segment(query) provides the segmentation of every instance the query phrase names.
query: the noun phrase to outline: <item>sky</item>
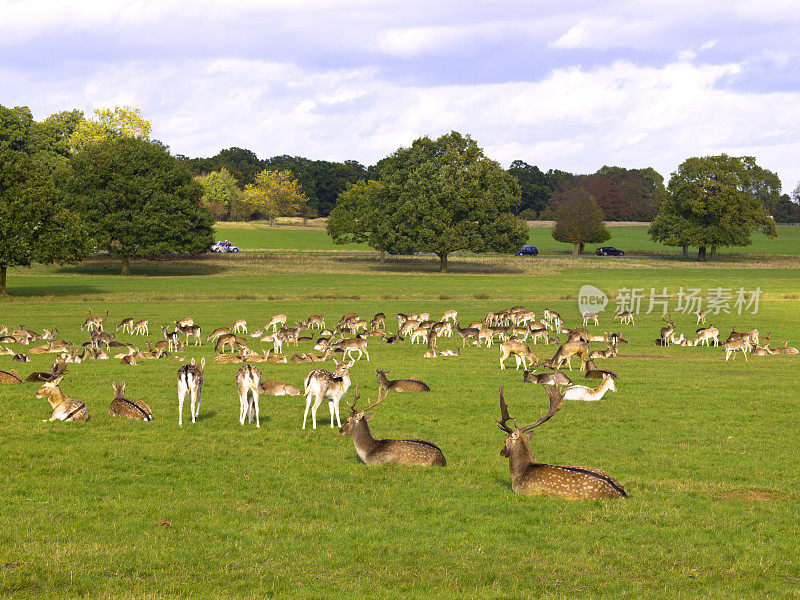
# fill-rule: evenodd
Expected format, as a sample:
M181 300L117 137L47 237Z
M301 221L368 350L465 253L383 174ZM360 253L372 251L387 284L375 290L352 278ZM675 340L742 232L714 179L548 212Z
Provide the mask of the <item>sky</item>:
M152 136L168 145L175 154L206 157L233 146L251 149L261 158L284 154L335 161L354 160L370 165L423 135L436 136L455 130L472 136L490 157L507 167L514 160L575 173L590 173L607 164L631 168L654 167L667 179L687 157L724 153L755 156L759 165L778 173L788 193L800 182L800 13L796 0L597 0L554 2L547 0L178 0L0 0L0 105L30 107L37 121L59 111L125 105L138 107L153 125Z

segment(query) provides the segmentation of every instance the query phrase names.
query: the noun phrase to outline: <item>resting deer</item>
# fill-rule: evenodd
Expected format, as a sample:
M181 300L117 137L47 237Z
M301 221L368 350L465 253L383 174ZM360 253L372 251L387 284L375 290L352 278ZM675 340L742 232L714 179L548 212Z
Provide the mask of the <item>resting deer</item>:
M256 427L260 428L258 399L259 401L260 384L261 374L259 369L253 365L246 365L240 367L235 377L240 401L240 425L244 425L245 417L251 424L255 415Z
M112 386L115 392L115 396L109 407L109 415L113 417L125 417L137 420L146 421L153 421L153 416L150 408L144 401L133 401L124 397L126 384L124 380L119 384L112 380Z
M328 398L331 417L331 427L334 427L334 414L339 427L341 425L339 414L339 402L349 388L351 383L349 370L356 361L344 362L338 362L334 359L337 368L331 373L323 369L316 369L310 372L304 382L304 393L306 397L306 404L302 429L305 429L307 416L311 403L312 395L315 399L312 409L312 425L316 430L316 412L323 399Z
M795 355L798 354L798 349L793 347L788 346L788 340L784 340L784 346L777 351L778 353L783 354L791 354Z
M610 376L604 376L601 385L597 388L593 389L585 386L578 385L567 388L564 392L564 398L568 400L593 401L601 400L605 393L609 390L616 392L617 390L614 378Z
M527 344L522 341L515 339L501 342L500 347L502 354L500 361L500 366L501 370L505 369L504 361L513 354L516 361L516 370L522 365L523 369L529 369L538 364L538 359L532 353Z
M406 392L430 392L429 386L420 380L412 378L411 379L389 380L386 375L389 371L376 370L377 381L380 389L385 391Z
M344 425L340 428L339 433L343 435L352 435L357 454L366 465L375 466L387 463L414 466L446 466L446 460L441 450L434 443L413 439L393 439L377 440L372 436L368 424L373 415L367 411L379 404L385 397L381 397L379 389L377 401L360 410L355 407L360 396L356 387L353 403L349 405L350 413Z
M503 387L500 388L500 400L501 420L496 420L501 430L508 433L500 455L509 458L509 465L512 481L512 488L515 493L523 495L539 495L575 499L624 498L628 495L618 482L601 470L574 466L559 466L536 463L530 448L530 438L528 432L541 425L547 421L560 410L560 404L564 396L559 387L542 385L550 400L550 408L547 414L534 423L520 429L515 426L513 431L507 422L514 420L508 414L508 406L503 399Z
M63 375L50 382L44 383L35 396L37 398L48 400L53 409L53 411L49 421L89 421L89 416L88 411L85 404L81 401L70 399L62 392L58 385L63 378Z
M565 374L559 371L548 373L536 374L533 372L528 370L524 370L523 375L523 382L537 383L547 385L569 385L572 383L569 377Z
M62 376L67 372L65 359L61 357L58 357L52 366L49 372L33 372L24 380L28 382L51 382Z
M179 425L182 426L182 409L185 397L188 391L190 398L190 412L193 424L195 423L200 409L203 380L204 372L205 358L202 358L199 364L195 364L195 358L191 358L191 364L180 367L178 371L178 377Z
M277 396L285 395L296 396L301 395L301 391L297 387L287 383L274 381L261 381L259 388L260 393L262 393Z
M21 383L23 380L21 376L13 369L6 371L0 370L0 383L7 384L12 384Z

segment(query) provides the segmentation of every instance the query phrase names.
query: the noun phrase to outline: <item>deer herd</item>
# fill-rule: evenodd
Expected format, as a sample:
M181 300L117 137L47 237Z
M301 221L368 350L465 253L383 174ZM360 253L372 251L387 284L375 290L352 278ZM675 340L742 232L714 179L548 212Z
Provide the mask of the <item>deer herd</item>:
M340 434L352 436L357 456L367 465L387 464L446 466L442 450L432 442L413 439L374 439L368 424L374 408L391 393L431 392L430 386L418 378L388 379L389 370L375 369L378 388L377 399L360 410L355 406L360 398L357 385L343 426L340 417L340 404L351 386L350 370L362 358L369 362L368 341L372 338L392 345L407 340L427 345L423 358L464 357L466 346L491 348L497 340L500 353L500 369L505 370L507 359L514 355L516 369L523 368L523 382L537 383L546 391L550 406L548 413L529 426L516 427L500 387L500 427L507 435L500 455L508 458L513 492L526 495L543 495L567 498L616 498L628 496L622 485L601 470L583 467L549 465L535 462L530 446L530 432L551 419L561 409L563 400L600 401L608 391L617 392L617 373L596 367L595 360L613 359L627 340L618 332L589 333L588 323L599 324L597 313L584 313L581 327L567 328L563 316L546 308L540 320L523 306L515 306L461 327L456 310L446 310L439 320L432 320L429 313L397 314L397 334L387 331L385 313L379 313L367 321L354 312L345 315L329 330L322 315L313 315L288 327L286 314L274 315L262 329L249 333L246 319L238 319L229 327L219 327L204 339L214 344L216 364L241 363L234 377L240 403L239 424L254 423L260 429L259 401L261 396L306 396L301 429L305 429L310 408L312 429L316 429L318 408L327 398L330 415L330 428L339 427ZM89 413L85 402L69 398L59 387L69 365L92 359L118 359L126 369L145 359L185 359L176 354L203 344L201 327L188 317L160 326L164 340L146 343L147 351L116 339L116 333L147 337L150 321L126 316L111 332L104 331L109 311L97 316L91 312L81 328L90 338L80 345L56 338L57 328L47 329L41 334L21 326L12 331L0 326L0 355L13 355L14 362L27 362L29 354L56 353L56 361L49 372L34 372L24 379L14 369L0 370L0 383L42 382L35 398L46 399L53 408L49 421L88 421ZM761 336L757 329L739 333L735 327L722 344L716 326L705 325L706 313L698 311L695 336L677 335L673 317L665 315L655 346L723 346L726 361L740 351L743 355L798 354L785 340L782 349L769 349L769 334ZM192 359L177 372L178 426L182 426L184 400L189 394L191 423L198 422L206 360ZM304 379L302 391L290 383L262 380L262 373L255 363L323 363L331 358L335 369L315 368ZM111 382L115 393L108 410L110 416L152 422L154 413L144 401L125 398L126 382ZM576 385L563 369L573 370L572 359L578 360L585 379L601 379L599 386ZM318 353L282 355L284 346L297 346L300 341L313 343ZM557 346L553 356L538 358L532 350L530 345ZM462 340L461 348L439 349L440 341L452 337L454 331ZM613 316L625 325L634 325L634 313L626 311ZM273 345L264 351L252 350L252 340ZM38 341L44 342L23 352L10 349L11 344L28 347ZM590 350L590 343L604 344L606 348ZM341 352L342 361L332 355Z

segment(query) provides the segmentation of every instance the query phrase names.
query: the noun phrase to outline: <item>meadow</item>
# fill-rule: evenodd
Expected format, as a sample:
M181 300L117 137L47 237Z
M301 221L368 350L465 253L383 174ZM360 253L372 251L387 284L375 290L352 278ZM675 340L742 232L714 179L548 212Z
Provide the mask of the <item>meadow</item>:
M252 251L275 250L328 251L374 251L367 244L335 244L318 223L308 227L296 226L282 226L272 227L260 222L248 223L217 223L216 239L228 239L243 250ZM647 234L648 225L630 225L622 223L610 225L611 238L602 244L589 244L586 248L587 252L592 252L601 245L613 246L622 249L628 254L639 254L665 256L680 256L680 249L653 242ZM720 256L761 255L794 256L800 255L800 226L778 225L778 237L771 239L760 233L753 233L751 246L720 248ZM550 227L531 227L528 243L537 247L542 254L569 254L572 249L571 245L558 242L552 238Z
M723 313L709 317L725 336L731 327L772 331L773 347L785 338L799 344L800 259L747 257L702 265L671 259L627 257L623 260L455 256L450 274L440 275L430 257L398 257L380 265L375 257L289 254L211 256L195 261L135 261L131 278L118 277L115 264L96 259L74 267L11 269L8 282L12 300L0 304L0 325L59 328L59 337L79 343L88 337L78 329L90 312L108 312L111 326L128 316L150 319L150 341L161 339L159 325L190 315L208 332L244 317L253 331L278 312L295 322L319 312L331 323L350 310L368 317L381 310L394 330L396 312L458 310L461 323L481 318L488 312L522 304L540 314L545 307L560 311L570 326L578 323L577 293L582 284L593 284L613 297L595 330L620 330L629 342L618 357L601 364L619 373L618 391L595 403L570 402L534 434L530 444L539 462L602 468L624 485L630 497L614 501L570 501L516 496L511 490L508 461L499 455L505 435L496 425L500 384L519 424L531 423L547 405L546 394L511 367L500 371L498 348L466 348L458 358L426 360L421 346L368 341L371 361L361 360L350 370L363 402L376 397L375 368L390 369L392 378L419 377L432 386L429 394L390 395L375 410L370 426L376 437L412 437L436 442L448 459L446 468L367 467L358 460L351 439L330 428L328 409L320 406L317 429L302 430L303 397L261 397L261 429L239 424L234 365L207 364L215 357L212 346L188 347L180 356L207 360L199 422L177 427L176 372L181 363L162 359L124 368L116 359L71 365L60 387L71 397L85 401L92 417L88 423L47 423L50 405L33 397L40 384L0 385L0 438L5 459L0 465L0 595L12 598L230 598L253 597L300 598L600 598L799 598L800 578L797 415L800 407L799 356L781 355L725 362L720 348L653 347L661 324L659 308L648 314L650 289L675 295L680 288L762 290L758 314ZM106 413L113 396L111 380L126 380L128 398L146 400L156 416L151 424L112 418ZM622 288L640 288L645 297L635 326L612 325L613 298ZM298 385L315 364L261 364L263 378ZM41 354L24 366L0 355L0 369L47 370L54 358ZM677 311L675 296L669 302L679 332L694 333L695 316ZM556 346L530 346L539 358L552 356ZM457 337L440 342L441 347L461 347ZM143 336L118 335L143 347ZM302 342L296 351L312 351L310 342Z

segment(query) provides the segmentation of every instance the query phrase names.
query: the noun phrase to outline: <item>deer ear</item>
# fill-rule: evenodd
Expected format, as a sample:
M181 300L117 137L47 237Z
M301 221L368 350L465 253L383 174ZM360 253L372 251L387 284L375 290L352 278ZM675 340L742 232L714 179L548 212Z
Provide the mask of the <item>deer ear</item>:
M204 356L201 360L200 364L203 369L205 365L205 358Z
M195 365L195 361L194 356L191 360L191 365Z

